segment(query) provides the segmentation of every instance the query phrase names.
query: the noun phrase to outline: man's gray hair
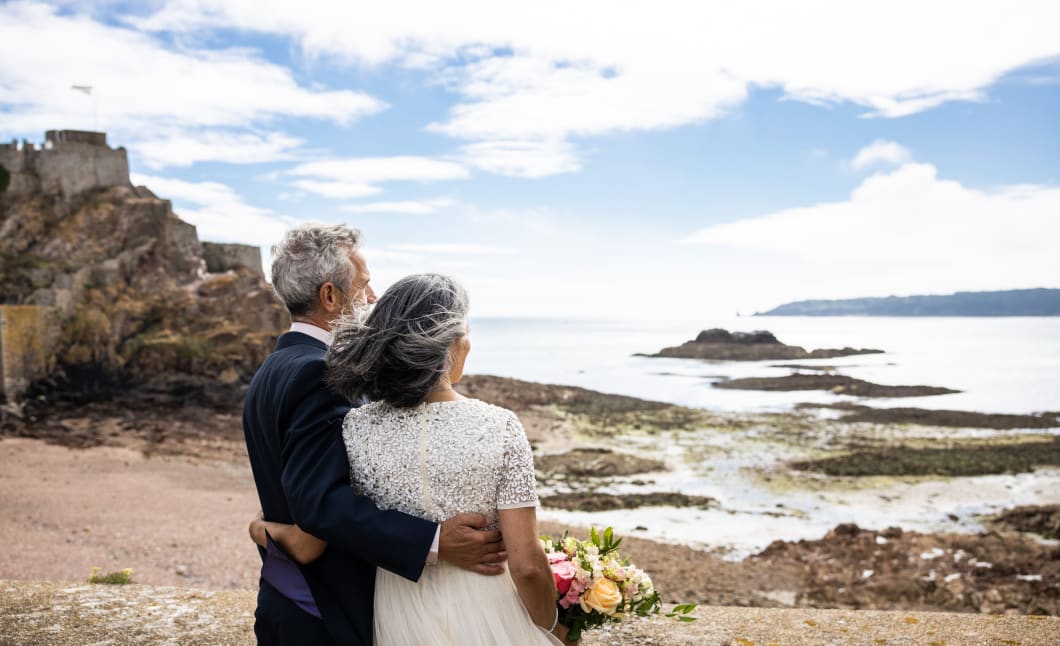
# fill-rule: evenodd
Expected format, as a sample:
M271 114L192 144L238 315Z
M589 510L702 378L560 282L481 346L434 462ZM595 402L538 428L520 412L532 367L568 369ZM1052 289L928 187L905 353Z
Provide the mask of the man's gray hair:
M272 264L271 271L273 288L292 316L310 315L318 305L318 289L326 282L331 282L345 293L350 290L356 278L356 268L349 258L350 252L358 248L361 235L359 230L342 224L330 225L315 223L306 223L286 232L282 241L272 247Z
M452 343L467 334L469 302L466 290L452 278L437 274L420 274L405 277L395 283L381 296L366 320L362 322L354 316L345 317L332 327L333 343L326 354L327 384L353 402L365 397L371 400L382 400L396 407L409 407L421 403L450 367L450 350Z

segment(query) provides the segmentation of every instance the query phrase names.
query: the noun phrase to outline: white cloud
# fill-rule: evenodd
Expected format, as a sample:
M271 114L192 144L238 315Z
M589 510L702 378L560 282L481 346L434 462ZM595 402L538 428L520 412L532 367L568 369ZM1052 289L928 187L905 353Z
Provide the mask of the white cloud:
M508 247L500 247L492 245L474 244L451 244L440 243L436 244L400 244L390 245L391 249L411 252L411 254L434 254L468 256L509 256L515 253L515 249Z
M144 185L161 198L172 200L176 206L175 210L182 219L196 226L200 240L204 240L250 244L265 247L263 258L267 258L267 248L281 239L285 231L298 223L292 218L278 215L269 210L248 205L239 194L229 186L216 182L191 182L177 179L133 173L130 180L136 185Z
M862 170L868 167L879 164L900 165L910 161L912 157L908 149L896 142L883 140L876 140L869 145L859 150L851 161L850 166L856 170Z
M296 181L296 185L305 190L334 198L355 198L378 194L382 189L375 184L394 181L418 181L423 182L464 179L469 176L467 169L458 163L416 156L394 156L388 157L342 159L317 161L300 164L287 172L291 175L303 178Z
M537 178L555 174L578 171L581 167L574 147L565 141L557 140L529 141L494 140L477 142L463 146L464 159L470 164L488 172L519 177Z
M456 201L449 198L434 198L434 199L415 201L416 200L402 201L378 202L347 205L340 207L341 211L353 213L363 213L424 215L431 214L454 205Z
M381 188L360 182L337 180L325 181L304 179L293 182L296 186L306 191L337 199L349 199L365 197L381 193Z
M232 0L170 0L156 14L138 23L146 29L189 31L206 27L239 28L296 38L309 56L324 56L366 66L394 63L418 69L433 68L460 99L445 120L431 125L433 130L486 146L468 151L485 169L531 177L577 169L576 159L543 163L541 149L525 142L568 142L577 137L673 127L713 119L743 102L753 87L779 88L785 98L819 104L850 103L865 107L866 116L899 117L934 107L948 101L984 99L987 88L1004 74L1060 55L1055 27L1060 21L1060 5L1048 0L996 3L923 2L908 0L876 4L818 1L794 3L783 0L731 3L689 3L682 0L661 0L647 4L617 4L600 0L572 3L555 0L518 5L470 0L463 3L412 0L370 4L338 4L320 0L297 3Z
M840 292L839 285L852 284L864 294L947 292L956 289L998 289L1033 286L1054 282L1060 274L1060 256L1056 253L1054 240L1060 239L1060 188L1034 185L1008 186L989 191L971 189L956 182L939 179L934 165L908 162L893 171L872 175L853 191L848 200L786 210L700 229L688 238L688 242L741 250L755 256L758 264L771 267L776 285L777 267L817 264L820 268L818 291ZM813 288L807 284L800 286L803 291ZM794 276L784 270L785 280Z
M174 132L165 136L140 140L130 144L130 150L150 168L155 169L189 166L200 161L210 161L240 164L249 164L279 161L292 159L294 150L303 144L303 140L277 132L271 132L264 135L217 130L203 130L187 132Z
M54 8L34 2L0 3L0 104L5 106L3 129L32 136L55 127L107 130L121 140L151 140L160 129L215 127L244 127L283 116L323 119L344 125L384 109L386 104L366 94L346 90L336 91L302 87L288 69L264 60L258 53L244 49L190 49L170 47L153 37L130 29L97 22L87 16L59 14ZM93 95L87 96L70 91L71 84L93 85ZM188 153L187 141L177 149Z
M435 244L399 244L391 245L390 248L398 251L422 254L444 254L467 255L508 255L516 253L513 248L489 245L467 244L456 244L439 243Z

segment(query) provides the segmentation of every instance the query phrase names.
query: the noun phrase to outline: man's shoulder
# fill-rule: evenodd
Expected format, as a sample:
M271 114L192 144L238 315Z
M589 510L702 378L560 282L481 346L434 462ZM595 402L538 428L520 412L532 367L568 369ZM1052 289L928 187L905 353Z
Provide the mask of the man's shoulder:
M247 396L252 399L258 396L267 396L278 388L283 390L296 389L310 390L319 387L325 376L325 352L313 346L304 344L296 344L277 348L265 360L254 375L249 386Z

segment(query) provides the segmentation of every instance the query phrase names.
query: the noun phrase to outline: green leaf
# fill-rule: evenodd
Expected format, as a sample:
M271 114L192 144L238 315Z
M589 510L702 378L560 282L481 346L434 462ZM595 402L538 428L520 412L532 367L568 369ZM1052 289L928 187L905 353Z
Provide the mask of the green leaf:
M590 527L590 539L593 544L598 547L601 547L601 541L600 536L595 527Z
M607 527L604 533L604 539L605 545L610 546L613 541L613 527Z

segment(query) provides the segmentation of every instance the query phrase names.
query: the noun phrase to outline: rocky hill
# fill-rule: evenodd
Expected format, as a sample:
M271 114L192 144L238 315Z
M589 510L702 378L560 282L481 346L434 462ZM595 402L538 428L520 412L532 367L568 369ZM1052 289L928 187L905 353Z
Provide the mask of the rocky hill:
M64 392L91 392L115 386L194 387L208 391L215 385L238 385L249 378L287 322L287 314L264 279L257 248L200 242L195 227L178 218L168 201L130 183L122 149L112 149L98 139L71 137L73 143L63 144L62 133L48 132L52 146L35 152L31 143L0 151L0 166L7 162L8 190L0 195L0 316L5 398L12 401L28 388L62 384ZM33 334L18 334L18 323L28 311L34 312ZM46 348L27 355L26 338L47 339ZM86 164L100 166L88 173ZM40 159L49 152L47 165Z

